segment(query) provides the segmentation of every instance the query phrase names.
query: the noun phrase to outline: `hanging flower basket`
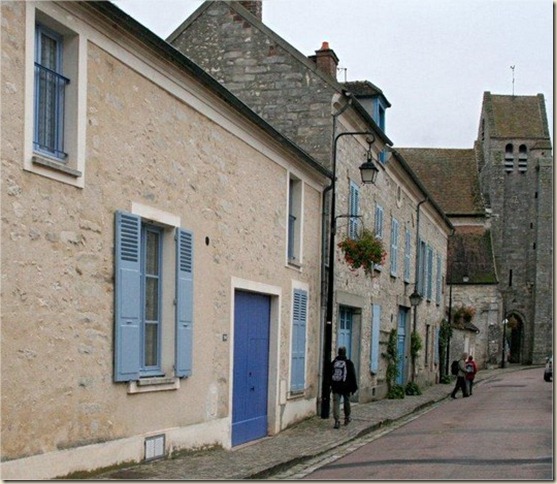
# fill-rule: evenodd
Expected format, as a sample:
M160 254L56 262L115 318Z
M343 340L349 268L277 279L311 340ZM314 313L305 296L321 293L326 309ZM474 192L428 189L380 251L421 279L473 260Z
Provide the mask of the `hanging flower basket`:
M350 267L354 271L360 268L364 269L366 275L373 277L373 271L374 265L382 264L386 256L386 252L383 246L383 242L374 235L371 231L364 229L359 238L353 239L348 237L338 243L338 247L342 250L346 262Z

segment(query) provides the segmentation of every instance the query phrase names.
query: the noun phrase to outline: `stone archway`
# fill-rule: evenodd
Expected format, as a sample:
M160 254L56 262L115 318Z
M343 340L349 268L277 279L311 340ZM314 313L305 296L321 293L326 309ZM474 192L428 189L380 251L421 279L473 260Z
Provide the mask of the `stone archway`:
M524 325L522 317L518 313L513 313L508 317L509 323L510 334L507 334L507 340L509 347L509 363L521 363L523 355L523 347Z

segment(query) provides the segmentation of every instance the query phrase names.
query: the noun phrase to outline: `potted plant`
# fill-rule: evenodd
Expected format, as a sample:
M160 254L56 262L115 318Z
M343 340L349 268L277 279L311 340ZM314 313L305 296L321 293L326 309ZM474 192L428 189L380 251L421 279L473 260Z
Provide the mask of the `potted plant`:
M364 229L359 237L355 239L348 237L338 243L338 247L342 250L346 262L354 272L362 267L367 275L373 277L373 271L374 265L382 264L386 256L382 240L376 237L374 233L368 230Z

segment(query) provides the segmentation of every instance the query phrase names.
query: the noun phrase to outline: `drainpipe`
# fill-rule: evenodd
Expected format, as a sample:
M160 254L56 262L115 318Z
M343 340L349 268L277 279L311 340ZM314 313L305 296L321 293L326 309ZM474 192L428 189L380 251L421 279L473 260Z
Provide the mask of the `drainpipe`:
M421 249L419 233L420 223L420 209L421 205L429 200L427 195L423 200L418 203L417 208L417 219L416 223L417 227L416 232L417 254L416 253L415 275L414 294L418 294L417 288L419 273L419 258L421 255ZM420 299L413 307L413 332L415 335L417 328L417 309ZM411 381L414 382L415 380L416 368L416 358L414 354L411 354L412 362L412 370Z
M330 216L335 208L335 201L332 200L327 212L327 195L335 186L337 180L333 179L330 185L324 189L323 196L322 231L323 236L322 245L322 261L321 266L322 270L321 297L322 302L326 300L326 305L321 308L322 311L321 318L323 322L326 318L325 312L327 307L331 302L327 300L329 279L326 264L328 259L326 251L328 236L328 230L332 228L330 222ZM326 373L329 367L331 355L327 352L332 346L332 328L326 327L326 324L322 324L322 346L323 350L320 379L321 389L321 399L319 412L323 418L328 418L330 409L330 391L327 382ZM336 132L337 118L347 110L352 105L352 95L348 92L343 93L348 99L347 103L336 112L332 114L333 119L332 140L333 151ZM334 247L328 247L328 251L335 251ZM334 151L331 154L331 163L333 163ZM329 266L328 270L332 270Z

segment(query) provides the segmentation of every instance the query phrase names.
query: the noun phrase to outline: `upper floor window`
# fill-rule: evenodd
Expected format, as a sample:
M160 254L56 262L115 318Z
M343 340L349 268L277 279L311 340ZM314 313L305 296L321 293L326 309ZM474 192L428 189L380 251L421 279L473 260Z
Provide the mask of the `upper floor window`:
M83 34L84 24L77 18L67 16L54 4L43 2L28 2L25 11L25 105L23 151L23 169L28 171L64 183L83 188L85 181L86 136L87 106L87 37Z
M287 242L288 262L292 264L301 264L301 227L302 205L302 181L292 176L290 176L289 183L288 216L288 233Z
M63 58L63 37L57 33L40 24L36 24L35 67L34 125L34 149L54 157L59 160L65 160L67 156L64 150L64 134L65 100L66 87L71 81L62 74Z
M360 220L360 195L359 186L353 182L350 182L349 214L348 237L354 239L358 238L359 234Z
M390 272L392 276L397 277L398 273L398 246L399 228L399 224L398 219L392 218L391 229L391 235L390 252L391 250L390 259Z
M404 260L404 282L410 283L411 261L411 234L410 230L406 228L405 233L405 237Z

